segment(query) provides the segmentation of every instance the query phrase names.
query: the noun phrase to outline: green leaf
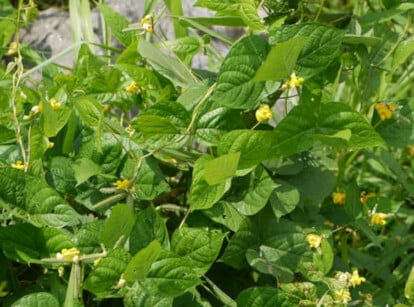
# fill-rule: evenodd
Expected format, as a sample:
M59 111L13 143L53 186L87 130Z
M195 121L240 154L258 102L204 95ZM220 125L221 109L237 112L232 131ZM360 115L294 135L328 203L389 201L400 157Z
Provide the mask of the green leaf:
M286 25L281 27L279 26L272 27L269 32L269 44L274 45L284 42L296 37L308 37L302 49L296 66L297 74L305 79L316 75L327 68L331 64L333 60L339 57L340 53L340 48L345 31L333 27L316 23Z
M275 136L272 131L240 130L234 130L224 135L218 147L219 153L221 155L240 152L239 164L238 166L239 170L249 169L260 163L260 162L271 158L271 148L272 140Z
M106 257L102 258L97 265L92 271L87 278L83 284L83 288L94 294L98 297L102 297L113 296L113 292L123 272L124 272L130 257L127 252L122 248L116 248L118 249L111 250Z
M144 210L140 211L136 214L136 220L133 228L131 232L130 241L130 252L135 253L149 245L152 241L156 240L160 242L165 249L169 249L169 237L168 232L166 226L166 222L158 213L153 206L150 206Z
M176 297L183 294L192 288L200 284L201 281L186 260L171 252L163 251L158 260L153 263L151 268L147 275L146 279L141 284L141 286L148 295L163 297Z
M171 102L165 103L158 103L142 112L137 118L135 123L133 126L137 128L143 135L147 143L162 144L172 144L180 139L185 140L187 132L186 131L191 119L189 112L180 104Z
M287 182L278 180L277 181L280 185L276 187L271 195L270 200L273 212L277 218L279 218L291 212L299 205L300 201L300 194L299 189L292 185Z
M156 71L170 80L176 85L185 88L189 87L189 85L197 80L187 67L183 64L177 60L171 57L164 55L160 50L150 43L144 40L140 40L138 48L139 53L151 64Z
M240 153L233 153L231 154L224 155L214 159L207 162L204 168L204 180L210 185L215 185L221 183L234 176L236 172L239 160Z
M279 289L275 288L255 287L253 288L249 288L242 291L239 295L237 299L237 307L266 307L281 306L285 300L283 293Z
M137 283L135 283L133 288L129 289L129 290L124 297L124 305L127 307L169 307L173 306L173 298L167 297L163 297L147 295L143 290L141 286Z
M41 121L44 133L45 136L50 137L56 136L59 131L66 125L72 112L72 110L66 106L66 104L62 105L60 109L56 110L53 110L49 102L43 102L43 112L41 117Z
M253 0L242 0L240 1L239 2L239 12L242 19L245 23L251 30L258 31L262 31L265 29L264 24L258 13L257 3Z
M2 188L0 191L0 198L12 208L18 208L24 211L23 215L29 218L32 224L38 226L61 227L78 224L80 220L80 216L56 191L51 188L39 178L30 176L19 170L0 165L0 184Z
M165 180L165 177L157 163L155 159L151 157L147 157L142 163L137 177L134 184L135 188L135 193L138 199L145 200L151 200L155 198L161 194L170 190L170 186L168 184ZM124 166L121 174L123 178L127 178L131 179L134 175L134 171L137 162L132 160L128 158Z
M236 187L236 191L240 191L239 193L228 198L227 200L231 201L231 205L243 215L247 216L256 214L258 212L266 205L275 186L271 178L263 167L259 166L253 172L243 177L236 178L232 185Z
M101 3L97 3L97 5L105 20L105 21L111 29L112 33L118 41L120 43L125 47L127 47L135 41L138 39L135 34L131 32L124 32L123 29L127 28L129 24L128 20L123 16L113 10L109 7Z
M39 263L41 258L49 257L64 248L69 248L74 246L67 233L55 228L37 228L29 224L18 224L0 228L0 245L3 252L9 259L25 263Z
M258 99L264 88L264 82L254 82L252 81L257 71L264 61L268 52L268 46L267 42L258 36L251 35L242 39L235 44L229 52L224 60L219 72L217 80L217 87L212 99L219 102L222 105L231 108L248 110L256 107L258 103Z
M191 228L182 228L176 230L173 235L171 245L172 250L179 256L186 261L188 266L192 268L195 273L199 276L204 275L209 269L216 259L220 251L224 237L224 234L216 231L209 231L201 229Z
M112 208L112 212L109 218L106 222L101 237L100 241L107 247L111 248L117 243L126 241L127 240L132 229L135 221L135 217L132 210L128 206L124 204L119 204ZM117 245L122 245L122 243Z
M304 151L312 147L316 140L323 142L336 147L347 147L355 150L377 146L383 146L384 142L362 115L354 111L347 104L331 102L319 105L311 103L304 103L292 109L284 119L279 124L274 131L272 146L271 150L273 157L282 156L287 156ZM347 129L351 130L351 136L349 141L341 137L337 138L337 142L332 142L332 138L326 138L326 136L334 137L337 133Z
M231 183L231 179L228 179L223 182L213 185L208 184L205 179L205 168L207 164L215 158L208 155L204 155L198 159L195 163L193 171L193 180L190 191L190 206L192 210L201 210L211 208L224 194L230 187Z
M257 71L253 81L280 80L284 78L288 78L292 72L295 66L297 60L302 49L306 42L306 37L296 37L284 42L279 43L272 47L268 54L266 59Z
M203 214L205 215L215 222L221 224L225 226L229 229L235 232L237 231L241 223L244 218L244 216L226 201L220 201L212 207L206 210L203 210Z
M158 241L154 240L147 246L139 251L131 260L128 264L124 273L124 277L126 280L131 282L144 280L152 265L157 259L160 254L162 249L161 245Z
M82 158L77 160L71 165L74 172L74 175L76 179L77 185L79 185L87 180L91 177L97 175L102 174L102 171L101 167L89 159L86 158Z
M414 52L414 40L408 40L401 42L396 49L394 55L392 59L392 68L394 69L406 62L406 61Z
M49 293L45 292L36 292L38 293L34 293L28 294L16 301L10 306L15 307L46 307L44 306L51 307L59 307L60 305L58 301L55 296Z
M414 265L411 270L405 285L404 292L405 297L411 301L413 301L414 297Z
M343 39L343 43L345 44L352 45L358 45L363 44L367 46L368 47L379 47L382 42L382 39L378 37L366 36L356 35L350 34L346 34Z
M77 111L82 121L90 127L98 127L99 124L103 115L103 107L94 99L90 97L82 96L74 100L74 104Z
M397 114L390 119L382 122L375 128L378 132L389 145L396 147L404 148L410 145L414 144L414 100L405 100L397 102L401 107Z
M308 246L301 228L293 222L281 219L277 222L270 210L262 210L259 214L248 218L242 223L239 229L232 238L221 259L225 263L236 268L242 268L246 262L246 256L249 255L248 259L250 264L259 269L263 268L262 263L264 262L270 264L265 267L266 271L262 271L262 273L269 273L278 276L279 268L283 270L292 271L296 270L299 263L309 257L306 253Z
M72 168L72 161L68 158L60 156L56 156L58 157L53 157L50 163L50 169L46 176L47 182L59 192L69 194L75 194L75 187L76 183L75 176L74 172Z
M189 36L185 36L187 37L181 37L174 40L169 40L164 43L164 44L167 48L169 50L179 55L187 56L191 56L194 55L200 51L201 47L199 39Z
M315 264L319 271L326 275L327 274L328 274L332 267L334 262L334 253L331 245L327 239L323 239L320 246L321 250L321 252L313 252L313 263Z
M159 80L158 79L154 72L151 71L143 67L140 67L135 64L116 64L114 67L125 73L141 87L145 89L148 88L152 89L152 88L156 89L160 88Z
M90 254L95 253L102 252L100 245L100 239L102 235L102 230L104 229L104 225L105 221L101 220L98 220L82 225L82 228L78 230L75 234L73 238L74 245L84 254Z

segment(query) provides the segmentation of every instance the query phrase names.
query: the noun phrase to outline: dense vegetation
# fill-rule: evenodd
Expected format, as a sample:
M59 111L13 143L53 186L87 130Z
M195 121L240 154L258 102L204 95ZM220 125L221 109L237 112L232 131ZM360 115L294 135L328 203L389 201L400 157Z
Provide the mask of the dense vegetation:
M0 2L0 303L4 306L301 306L412 306L414 302L414 252L414 137L413 62L414 46L412 20L414 5L410 0L348 1L199 0L194 4L216 13L214 17L184 16L180 0L146 0L141 20L131 22L100 1L96 4L102 16L103 42L96 42L92 32L89 2L85 0L68 0L74 44L68 49L76 54L73 68L56 65L59 56L49 58L19 41L19 30L36 20L37 8L33 1ZM213 26L243 29L242 37L230 37ZM168 39L159 23L170 18L175 37ZM205 67L192 67L193 58L203 59ZM218 43L229 48L225 55L217 51Z

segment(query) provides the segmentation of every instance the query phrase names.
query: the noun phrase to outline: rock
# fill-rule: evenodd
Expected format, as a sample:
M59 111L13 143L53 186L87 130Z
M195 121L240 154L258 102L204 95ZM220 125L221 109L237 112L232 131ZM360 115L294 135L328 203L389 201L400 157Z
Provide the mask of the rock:
M58 8L51 8L42 11L32 25L27 29L21 30L21 41L43 54L46 59L56 55L72 46L72 42L69 12ZM143 16L144 8L144 1L128 0L108 0L107 5L125 17L132 23L139 22ZM214 14L206 9L193 7L195 0L183 0L183 10L185 16L210 16ZM165 33L166 37L173 38L173 29L168 11L165 11L162 18L158 22L155 29L161 33ZM102 34L100 23L100 15L98 9L94 8L92 11L92 19L97 42L101 42ZM72 67L74 63L74 53L72 52L58 58L55 63L68 67ZM193 66L197 68L206 68L208 63L206 57L202 55L198 55L193 62ZM224 55L230 47L220 42L215 41L214 46L222 56ZM238 37L243 33L239 30L226 28L220 30L233 37ZM156 9L156 15L162 11L159 5Z

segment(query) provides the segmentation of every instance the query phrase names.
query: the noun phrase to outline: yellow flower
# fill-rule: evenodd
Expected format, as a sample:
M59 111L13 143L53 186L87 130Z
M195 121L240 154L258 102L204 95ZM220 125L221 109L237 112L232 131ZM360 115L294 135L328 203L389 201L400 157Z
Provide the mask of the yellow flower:
M11 167L16 169L23 170L25 169L25 165L24 164L21 160L17 160L16 163L12 163L11 166Z
M349 280L352 286L354 287L358 286L362 283L366 281L367 280L363 277L360 277L358 271L359 270L354 270L352 274L352 275Z
M66 249L62 249L61 252L56 254L56 258L59 260L64 260L76 262L79 260L80 252L76 247L72 247L74 248Z
M282 89L284 90L298 87L304 82L304 78L300 77L299 78L297 77L295 72L292 72L288 80L282 85Z
M57 110L60 109L61 105L61 103L57 102L58 101L54 98L50 98L52 99L49 99L49 101L53 110Z
M256 119L259 123L267 120L271 119L273 116L272 112L270 108L267 104L261 104L259 108L256 110L255 115Z
M153 16L151 15L147 15L140 20L142 21L140 21L143 28L146 32L153 33Z
M372 192L371 192L367 194L364 192L361 193L360 201L362 204L366 204L367 200L370 198L376 197L376 193Z
M41 100L38 104L38 105L32 107L31 110L31 114L33 114L42 113L43 111L43 103Z
M396 109L396 105L393 103L387 103L389 104L383 103L375 103L375 108L379 116L382 121L387 120L392 118L393 111Z
M336 204L340 205L344 205L346 201L346 194L344 193L338 192L334 192L332 195L333 203Z
M58 275L59 277L63 277L64 276L65 268L63 266L59 266L57 272L58 270Z
M119 190L124 190L128 189L131 185L131 181L127 179L123 180L117 180L116 183L116 189Z
M384 219L386 219L388 215L384 213L376 213L372 215L371 219L371 223L377 225L383 226L386 225L387 221Z
M9 46L9 48L7 52L7 56L12 56L16 54L19 46L19 43L17 42L11 42Z
M113 107L109 104L104 104L103 107L103 111L106 112L110 112L112 108Z
M334 293L335 299L341 303L347 304L348 303L352 300L351 295L348 289L341 289L343 290L335 291Z
M321 244L323 237L315 234L308 234L306 237L306 241L309 243L310 247L314 248L318 248Z
M126 87L125 88L126 92L134 94L136 94L140 93L141 89L139 85L134 81L132 81L131 84Z

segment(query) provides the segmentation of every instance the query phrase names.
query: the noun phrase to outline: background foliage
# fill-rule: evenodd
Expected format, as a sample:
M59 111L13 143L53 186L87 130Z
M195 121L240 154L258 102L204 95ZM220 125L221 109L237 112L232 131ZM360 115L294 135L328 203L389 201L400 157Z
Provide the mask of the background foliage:
M180 1L146 1L142 21L129 21L100 1L97 5L103 17L103 27L114 37L113 44L106 34L101 45L93 41L88 0L69 0L75 55L74 67L66 70L19 41L19 29L28 26L37 16L35 3L22 1L13 6L6 0L0 0L0 208L0 302L5 306L104 306L108 305L143 306L379 306L410 306L414 303L413 238L414 159L413 42L412 14L414 5L411 1L312 1L198 0L194 5L215 12L214 17L185 17ZM210 26L243 28L243 35L235 40ZM170 17L175 37L166 39L158 20ZM206 67L195 69L191 64L195 55L206 58ZM230 49L224 56L215 50L217 41ZM166 8L154 11L157 4Z

